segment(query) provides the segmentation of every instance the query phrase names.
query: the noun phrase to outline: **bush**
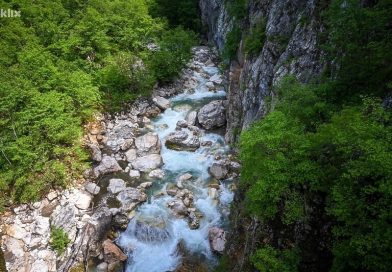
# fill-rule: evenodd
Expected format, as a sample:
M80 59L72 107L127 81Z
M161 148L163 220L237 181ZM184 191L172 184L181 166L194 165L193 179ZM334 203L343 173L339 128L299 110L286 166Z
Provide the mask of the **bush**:
M158 44L159 48L150 58L149 64L151 68L159 82L164 83L170 82L185 66L188 61L192 55L191 49L196 43L197 39L195 34L191 32L187 31L180 27L165 32L161 38Z
M56 251L59 256L62 255L70 242L70 241L67 234L66 234L64 230L59 228L53 227L51 230L51 237L50 244L52 248Z
M232 30L227 34L225 46L222 55L225 60L229 60L233 59L236 55L241 39L242 35L242 31L241 30L238 26L234 26Z
M248 34L247 35L244 40L244 49L245 53L250 55L252 56L256 55L260 53L264 45L264 43L266 36L265 31L266 25L265 20L261 20L261 21L257 23L254 27L250 29Z
M247 13L248 4L248 0L226 0L226 7L230 16L236 19L240 20L246 17Z
M251 260L255 267L261 272L289 272L298 271L299 257L298 253L295 249L287 250L277 250L270 246L266 246L256 251L251 257Z

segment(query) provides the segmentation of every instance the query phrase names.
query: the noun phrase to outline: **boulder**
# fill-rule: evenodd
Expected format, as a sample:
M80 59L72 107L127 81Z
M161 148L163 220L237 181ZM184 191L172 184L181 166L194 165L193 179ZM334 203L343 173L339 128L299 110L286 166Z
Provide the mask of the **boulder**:
M147 195L142 191L144 190L133 188L126 188L126 189L122 191L117 195L117 199L121 202L122 206L122 210L125 212L128 212L132 210L139 204L147 200Z
M126 185L124 181L125 180L119 179L111 179L107 188L108 192L113 193L111 194L116 194L126 189Z
M122 213L119 213L115 215L112 220L112 225L114 228L119 230L124 231L126 230L129 222L128 216L126 214Z
M218 85L221 85L223 81L221 77L221 75L217 74L213 75L210 79L209 78L210 82L212 82Z
M122 169L118 163L115 158L108 156L103 156L101 163L96 167L94 169L94 173L95 177L99 177L101 175L108 174L106 173L111 173L115 172L122 171Z
M208 130L215 128L223 127L226 123L226 112L224 104L225 103L221 100L217 100L209 103L201 108L198 113L198 121L201 125L204 128Z
M227 166L221 163L213 163L211 167L209 169L210 174L215 178L219 180L225 179L227 177L228 171Z
M155 133L151 133L151 132L144 135L137 138L136 137L135 143L137 150L137 155L139 156L143 156L151 154L159 154L161 149L161 146L159 138L157 134Z
M189 125L194 125L192 126L196 125L197 116L197 112L196 111L193 111L189 112L185 119Z
M226 239L226 233L224 230L217 227L214 227L209 229L209 236L208 234L210 245L212 250L218 253L223 253L224 249L225 249Z
M184 130L180 130L170 133L167 138L165 144L167 148L176 150L185 151L193 151L197 150L200 146L200 140L198 136L199 135L194 135L191 131L187 129L182 129Z
M177 199L168 203L168 207L174 212L176 216L181 217L188 215L188 210L184 203L179 199Z
M75 206L79 209L85 210L89 208L90 205L92 200L92 196L89 193L85 192L78 192L76 197Z
M160 169L158 169L151 171L149 174L149 176L150 178L163 179L165 175L165 172L164 171Z
M121 251L121 249L110 240L108 239L107 239L103 242L102 247L103 245L103 250L104 258L105 262L109 264L114 263L118 261L123 262L127 260L127 256Z
M141 157L137 158L136 160L131 163L133 168L142 172L149 172L163 165L163 161L161 156L157 154L150 154L152 155L148 155Z
M108 264L105 262L100 263L98 266L97 264L96 271L97 272L108 272Z
M160 96L157 96L152 99L155 104L162 110L166 110L166 109L170 108L170 101L165 98L164 98Z
M97 195L100 191L100 187L94 183L92 182L88 182L85 186L85 190L93 195Z
M129 176L133 179L139 179L140 177L140 172L137 170L130 170L129 172Z
M132 161L136 160L137 156L137 150L135 149L129 149L129 150L125 152L125 155L128 162L132 162Z

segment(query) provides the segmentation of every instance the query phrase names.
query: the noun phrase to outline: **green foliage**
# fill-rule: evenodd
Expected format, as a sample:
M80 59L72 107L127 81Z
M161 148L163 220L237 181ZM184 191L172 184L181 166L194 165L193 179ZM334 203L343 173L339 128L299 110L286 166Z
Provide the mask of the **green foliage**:
M242 31L241 30L238 26L234 26L232 30L227 34L226 39L225 46L222 55L225 60L229 60L233 59L236 55L241 39L242 35Z
M119 110L125 104L140 96L148 95L157 81L168 82L181 70L191 55L190 48L194 43L195 35L180 28L170 30L164 20L152 17L149 13L153 1L137 0L130 1L124 0L113 1L107 0L80 1L66 0L42 0L36 1L22 0L0 1L3 9L11 8L20 10L23 17L0 20L0 46L2 53L0 57L0 161L0 205L8 205L36 200L53 186L65 186L73 180L79 179L87 166L88 158L82 147L83 123L87 121L99 110ZM148 49L147 44L159 44L161 50L153 51Z
M392 263L386 250L392 245L390 220L392 216L389 208L392 203L391 199L392 161L392 131L389 125L391 114L380 107L380 100L365 98L359 106L345 107L332 114L327 112L328 107L322 96L316 94L326 89L321 86L303 86L288 79L281 87L279 100L274 111L243 134L241 138L241 157L243 164L241 185L248 191L246 200L249 211L265 220L279 219L286 225L301 220L306 220L305 205L307 193L302 189L307 187L310 192L326 195L326 213L338 222L333 229L335 244L333 251L335 256L333 271L357 271L363 269L371 271L387 271Z
M245 53L252 56L256 55L260 53L264 45L264 43L266 36L265 32L266 24L265 20L260 20L255 26L250 29L244 40L244 49Z
M248 0L224 0L226 1L225 5L227 10L231 17L232 17L239 20L245 18L247 14L248 4Z
M152 15L156 17L166 17L172 27L181 26L187 29L192 30L196 32L200 32L202 28L201 23L199 8L199 2L196 0L156 0L154 5L152 5L151 10Z
M59 256L63 254L68 245L70 241L67 234L63 229L54 227L51 230L51 235L50 244L52 248L56 251Z
M153 56L149 64L159 82L167 82L172 80L185 65L191 57L191 47L195 45L196 41L196 36L194 33L183 30L180 26L178 28L168 31L164 34L158 44L160 48Z
M298 271L299 257L297 250L293 249L289 250L277 250L270 246L266 246L257 250L251 258L251 260L255 267L261 272L289 272Z
M369 1L367 6L362 5L360 0L334 0L325 15L325 19L328 29L328 42L324 45L324 49L328 52L329 59L333 61L339 73L332 73L332 77L336 77L334 84L329 91L329 97L336 103L347 100L358 100L357 94L363 94L367 95L371 94L382 96L391 91L391 86L388 87L392 73L392 36L392 32L389 26L392 19L392 4L390 0L374 1Z

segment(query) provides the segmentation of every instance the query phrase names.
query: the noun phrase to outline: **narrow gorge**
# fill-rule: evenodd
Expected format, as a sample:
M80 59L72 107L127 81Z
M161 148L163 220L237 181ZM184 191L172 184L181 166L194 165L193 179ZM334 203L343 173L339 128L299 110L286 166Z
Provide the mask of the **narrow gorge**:
M0 36L5 37L0 46L6 53L0 59L0 85L5 86L0 92L0 271L11 272L229 272L335 272L346 271L387 272L391 267L392 227L391 199L392 163L392 0L117 0L83 1L63 0L24 2L11 0L1 3L9 10L21 10L22 18L0 18Z

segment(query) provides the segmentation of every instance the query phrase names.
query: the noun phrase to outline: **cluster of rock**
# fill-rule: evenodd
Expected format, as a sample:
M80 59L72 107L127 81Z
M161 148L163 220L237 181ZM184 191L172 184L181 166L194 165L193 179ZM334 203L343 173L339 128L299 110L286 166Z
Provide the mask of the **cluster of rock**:
M101 262L96 269L101 272L113 270L122 265L127 257L107 236L111 229L124 230L132 219L137 206L147 200L145 190L151 186L153 182L144 182L135 188L127 186L127 180L112 178L105 190L97 182L103 176L119 172L128 176L130 180L139 180L143 174L154 180L163 178L166 174L161 168L163 161L160 154L162 145L157 134L152 132L151 119L171 106L170 101L165 98L185 89L192 90L198 85L194 73L202 73L208 80L208 89L213 90L222 85L222 78L215 74L210 75L202 67L209 63L214 66L207 48L199 48L188 68L184 70L182 77L169 87L157 89L152 99L139 99L126 110L112 117L103 115L97 116L95 121L86 125L85 143L89 150L94 163L93 167L84 173L84 183L63 191L51 191L44 200L28 205L22 205L5 214L0 221L2 235L1 242L5 257L8 272L25 271L33 272L58 271L67 271L76 264L86 262L86 256L97 257ZM226 123L226 101L212 101L199 110L190 112L184 120L178 122L176 130L168 136L165 143L167 147L179 150L194 151L203 146L212 144L202 141L203 131L223 127ZM190 228L195 229L199 227L201 214L196 210L193 201L194 197L191 191L184 188L184 183L192 179L192 175L186 174L177 179L176 187L166 189L166 193L174 198L168 205L176 216L188 219ZM58 255L50 244L52 227L64 230L70 241L63 254ZM238 168L228 159L222 159L211 167L210 172L216 179L221 180L229 177L232 170ZM121 205L117 208L111 208L105 203L94 203L95 197L104 191L115 197ZM213 238L211 244L214 250L219 252L220 244L216 246ZM217 188L212 188L209 193L217 197Z

